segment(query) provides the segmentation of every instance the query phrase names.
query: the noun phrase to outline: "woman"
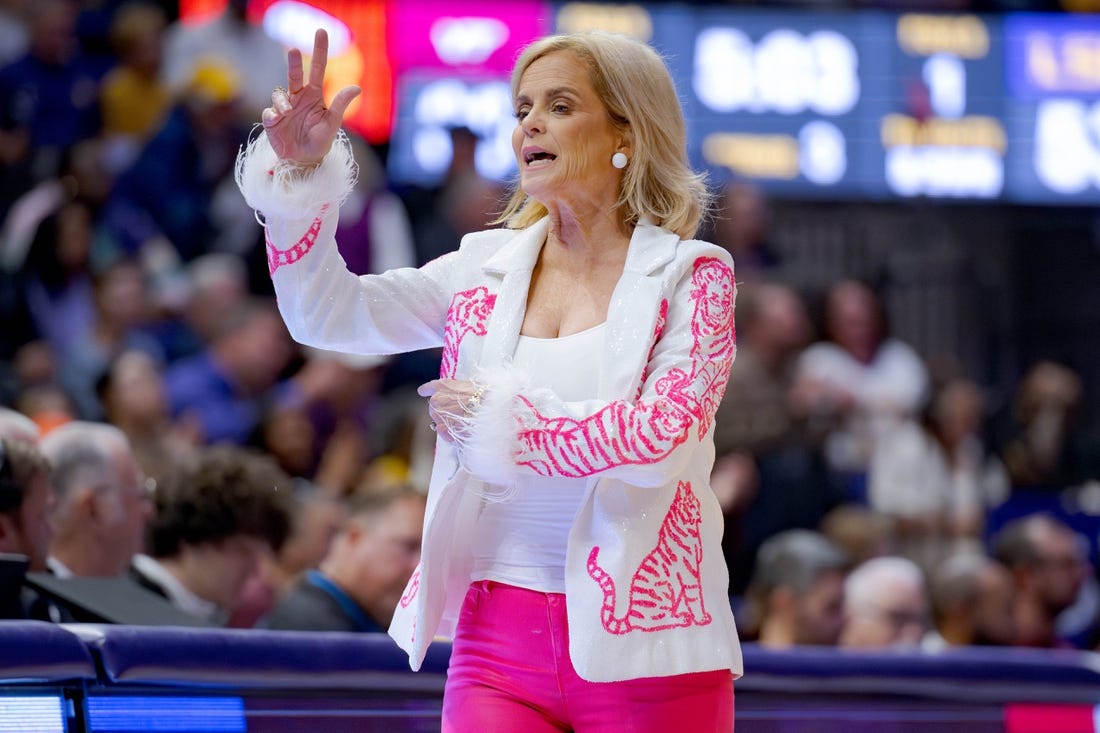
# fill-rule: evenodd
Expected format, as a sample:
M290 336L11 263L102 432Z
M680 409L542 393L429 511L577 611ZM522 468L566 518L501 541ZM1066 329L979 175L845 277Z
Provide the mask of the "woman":
M733 266L723 249L691 239L703 210L705 189L686 163L684 124L668 71L651 48L623 37L597 33L551 37L532 44L517 61L512 82L517 124L512 140L520 171L518 187L502 219L508 227L467 235L460 248L423 266L359 278L347 273L332 241L338 204L350 187L354 165L337 134L341 116L359 89L343 88L327 110L321 94L328 39L318 31L308 84L299 51L289 53L289 91L276 89L260 135L239 162L238 179L248 202L265 217L270 265L284 318L294 338L333 350L382 354L443 345L441 378L422 386L439 440L429 495L421 565L410 580L389 630L417 668L435 634L455 637L442 717L446 731L515 730L730 731L733 724L733 676L741 673L741 655L726 594L727 577L720 546L722 513L707 483L713 461L712 422L735 352Z

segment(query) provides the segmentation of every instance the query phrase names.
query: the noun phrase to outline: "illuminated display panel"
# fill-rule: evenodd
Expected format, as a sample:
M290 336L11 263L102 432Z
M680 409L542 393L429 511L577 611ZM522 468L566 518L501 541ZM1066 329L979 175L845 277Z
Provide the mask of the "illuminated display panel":
M1017 200L1043 202L1100 203L1100 18L1095 16L1013 15L1005 19L1006 76L1011 96L1007 101L1005 118L1017 147L1009 177L1010 197Z
M251 0L249 14L282 41L308 50L315 25L325 25L334 39L328 95L346 83L359 83L365 93L350 111L348 125L374 142L391 142L389 173L395 184L436 184L450 161L449 127L466 126L480 136L476 161L482 175L503 180L515 174L509 138L514 123L507 87L508 73L519 49L544 33L597 27L627 33L653 44L669 62L685 111L691 160L717 183L733 178L753 180L775 195L805 198L867 199L927 197L1043 203L1100 204L1100 17L1083 15L1005 15L772 11L679 4L625 4L417 0ZM222 10L225 0L181 0L181 17L192 19Z
M236 697L148 695L90 696L86 702L88 733L144 733L150 731L162 731L166 733L246 733L247 727L243 698Z
M401 71L397 88L397 107L388 163L391 179L398 184L432 185L438 183L451 161L450 128L467 127L479 137L474 158L479 173L489 179L505 180L516 172L510 137L515 125L508 74L520 49L551 30L551 9L548 4L530 0L501 3L481 1L467 2L444 2L429 0L414 3L394 3L390 39L395 68Z
M393 76L387 42L388 13L386 0L325 0L317 2L304 2L297 0L249 0L248 17L255 23L262 24L267 34L288 48L295 47L302 49L307 70L315 31L318 27L327 29L330 45L325 88L326 97L330 98L343 86L358 84L363 93L352 104L345 115L346 125L372 142L379 143L389 139L393 116ZM180 0L180 18L187 22L196 22L225 10L225 0Z
M929 14L909 13L891 17L892 50L887 109L877 114L877 148L887 191L895 195L977 199L998 199L1004 193L1009 142L1003 120L1003 52L998 20L967 14Z
M0 695L0 733L65 733L67 726L65 711L67 704L60 695Z
M731 178L755 180L773 192L802 196L853 196L865 192L866 98L873 83L864 39L877 37L863 29L876 21L872 15L805 13L783 13L708 9L694 12L694 31L675 55L690 60L691 66L678 82L690 102L685 109L692 137L689 146L694 161L712 172L719 181Z

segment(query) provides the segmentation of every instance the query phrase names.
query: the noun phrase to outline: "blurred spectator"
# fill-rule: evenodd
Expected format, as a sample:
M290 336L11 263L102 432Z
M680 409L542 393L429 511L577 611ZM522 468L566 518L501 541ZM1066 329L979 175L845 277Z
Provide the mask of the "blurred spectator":
M412 218L418 263L422 264L456 249L465 234L483 229L503 208L503 195L500 187L481 176L476 167L476 150L479 139L476 133L464 126L456 126L449 130L452 152L451 160L441 183L435 187L407 193Z
M873 289L850 279L832 285L826 296L824 312L825 340L811 345L800 357L795 395L800 408L813 419L824 421L829 430L825 446L827 459L832 470L845 481L849 499L866 502L866 472L875 447L882 437L900 421L914 416L925 398L929 381L927 371L920 357L907 345L889 336L882 304Z
M380 632L388 627L406 584L419 562L425 503L423 495L406 486L374 493L358 494L351 499L348 519L318 570L309 570L279 602L267 617L265 626L275 629Z
M1015 643L1022 646L1043 647L1071 646L1067 641L1058 637L1056 630L1056 620L1059 614L1074 604L1089 572L1081 538L1069 527L1054 517L1043 514L1034 514L1013 521L1004 526L992 539L993 556L1008 568L1013 578L1013 614L1017 635Z
M778 648L785 648L795 645L836 645L843 622L843 584L849 561L845 553L819 533L810 530L792 529L773 536L761 545L748 591L748 623L756 629L756 639L761 645Z
M917 649L931 627L930 604L923 572L914 562L898 556L872 558L853 569L845 582L845 622L840 638L840 647L878 648L893 647Z
M793 383L795 363L811 337L810 323L801 299L792 289L777 283L761 282L740 288L737 305L738 353L726 392L715 418L715 434L716 452L720 455L736 450L759 453L800 442L798 419L791 411L789 392Z
M77 418L76 408L65 390L55 382L45 381L24 386L16 396L15 408L32 419L40 435L45 435L55 428Z
M279 550L289 532L289 478L265 457L229 446L207 449L191 467L178 472L159 485L156 494L156 515L151 524L148 555L136 555L130 572L138 583L167 598L186 613L216 624L225 623L231 610L237 607L244 587L258 574L262 555Z
M800 297L784 285L762 282L746 286L737 299L738 355L715 419L716 466L711 483L727 514L727 529L723 540L731 575L731 592L738 593L746 587L758 545L772 535L788 528L814 528L824 514L844 498L828 484L821 455L800 416L793 411L791 396L795 364L810 337L809 320Z
M29 36L25 17L27 12L28 0L1 0L0 5L0 67L4 66L21 57L26 51L29 44Z
M0 594L0 619L32 619L57 622L71 619L54 604L21 583L25 571L40 572L46 570L46 560L53 531L50 516L57 501L49 481L50 463L34 445L24 441L4 438L0 440L0 553L2 557L0 571L5 574L3 590ZM11 578L17 572L19 579Z
M247 267L240 257L227 253L211 253L202 255L188 263L185 271L190 291L183 317L186 327L192 332L194 340L192 351L197 351L211 343L219 329L219 325L225 314L245 302L249 296Z
M1083 390L1080 377L1064 365L1043 360L1032 367L1018 385L1013 406L1012 423L1007 437L1002 438L1001 455L1007 468L1013 489L1035 489L1055 491L1078 485L1087 479L1100 477L1096 446L1088 445L1077 430Z
M163 76L170 89L182 93L199 67L205 64L215 64L235 69L240 78L242 95L238 112L243 122L250 124L258 121L261 110L271 104L270 93L275 86L286 84L286 53L282 45L267 35L261 26L250 23L247 18L247 0L229 0L224 11L213 18L195 23L176 22L171 25L165 42Z
M350 195L340 208L336 239L339 250L349 270L360 275L382 272L402 267L416 266L416 255L409 218L402 201L386 187L385 169L372 148L359 135L349 135L358 167L358 179Z
M346 507L342 500L314 487L303 479L292 479L290 536L276 553L264 553L261 560L259 572L247 582L227 622L227 626L238 628L251 628L257 626L280 598L285 595L304 572L318 566L328 551L334 538L346 518Z
M152 498L146 488L145 477L132 452L125 434L115 427L101 423L73 421L52 431L41 442L41 450L52 463L51 481L59 499L55 517L56 529L48 562L51 572L58 577L115 577L124 575L136 553L143 551L147 523L153 510Z
M214 210L220 186L227 190L232 184L231 173L238 147L246 135L238 121L239 79L234 68L205 62L196 67L176 106L141 151L133 164L119 175L104 211L99 246L117 252L138 253L153 243L166 239L181 260L189 260L205 252L218 249L222 222L216 220ZM244 217L252 215L242 201L237 211Z
M723 186L718 195L709 231L703 238L728 250L733 257L736 266L738 282L754 282L767 276L778 265L778 258L768 239L771 219L768 203L762 191L756 185L746 182L734 181Z
M930 589L936 629L936 633L926 638L925 647L932 650L944 646L989 645L1013 645L1016 637L1013 615L1013 589L1012 576L1002 564L980 553L967 552L950 557L937 568L931 576Z
M246 443L259 423L265 395L274 387L292 355L292 344L282 321L272 303L259 298L246 301L224 314L213 342L199 354L171 365L165 375L165 386L175 419L197 419L202 428L203 440L210 444L227 441L242 445Z
M90 330L95 319L95 309L90 258L92 242L92 211L81 200L60 204L57 212L44 218L38 226L22 268L28 308L36 331L49 345L56 355L66 354Z
M21 412L10 408L0 406L0 438L33 445L37 445L40 435L38 427L33 420Z
M370 443L371 419L375 412L383 360L375 357L331 352L310 348L305 350L307 361L288 383L283 395L284 403L291 401L298 402L309 418L315 442L316 465L308 476L319 486L339 494L346 494L355 489L366 463L375 452ZM305 439L309 436L304 432L300 439Z
M93 70L79 54L79 44L75 33L78 5L72 0L36 0L28 4L30 46L23 56L0 70L0 164L0 217L14 198L37 183L55 177L61 172L66 152L79 141L92 137L98 132L98 80Z
M36 446L23 441L4 438L0 440L0 533L0 553L12 553L24 555L28 558L28 571L39 572L47 570L47 559L54 529L52 516L58 500L50 482L50 463Z
M101 87L101 104L104 134L110 147L111 169L116 173L127 168L137 155L142 145L159 127L171 104L171 94L160 78L163 38L167 22L164 12L159 7L143 2L131 2L119 8L110 25L110 44L119 61L104 77Z
M985 450L982 439L984 424L984 402L978 386L967 379L953 379L936 390L923 411L920 421L905 421L885 435L874 451L869 472L869 501L871 506L895 519L899 553L919 563L929 574L944 560L957 552L981 550L981 537L987 510L1007 498L1008 480L1002 464Z
M269 583L280 597L285 594L306 570L317 569L329 552L335 538L344 526L348 518L348 508L345 501L303 480L296 480L294 484L294 508L290 535L280 550L271 560L265 574Z
M96 390L107 421L121 430L127 437L142 471L157 481L168 475L181 463L193 458L201 441L202 428L195 417L173 422L158 361L142 350L130 349L122 352L113 359L96 383Z
M141 329L149 320L149 298L144 274L139 264L132 260L122 259L107 267L94 277L93 292L95 311L92 326L65 352L60 353L59 380L74 402L80 415L87 419L102 419L103 410L96 393L95 382L116 356L126 350L141 350L159 362L163 362L163 353L155 339Z
M848 503L840 505L829 512L822 518L818 528L824 535L847 553L853 565L858 565L872 558L896 554L895 532L893 519L864 505Z

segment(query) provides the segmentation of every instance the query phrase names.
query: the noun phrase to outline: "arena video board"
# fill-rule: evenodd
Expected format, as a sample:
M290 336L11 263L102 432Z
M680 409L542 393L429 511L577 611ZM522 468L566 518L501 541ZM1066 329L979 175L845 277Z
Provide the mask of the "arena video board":
M374 142L390 142L389 173L395 184L432 185L440 180L450 161L450 127L469 127L478 137L477 166L484 176L505 181L515 174L509 138L513 123L507 73L519 49L544 33L599 28L627 33L653 44L669 62L686 113L691 163L709 171L715 183L737 178L756 182L776 196L831 199L889 199L921 197L1047 204L1100 204L1100 17L1083 15L848 12L773 10L664 3L637 4L470 0L309 0L252 0L249 11L259 21L283 28L305 27L312 11L346 24L345 59L334 66L344 84L356 74L365 93L348 122Z

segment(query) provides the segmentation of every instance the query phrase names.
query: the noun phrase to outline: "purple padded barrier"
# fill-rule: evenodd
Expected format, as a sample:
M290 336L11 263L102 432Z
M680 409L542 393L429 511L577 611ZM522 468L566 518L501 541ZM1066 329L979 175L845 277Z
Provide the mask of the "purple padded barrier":
M442 691L450 649L449 644L434 644L419 674L411 672L406 654L385 634L315 632L102 625L72 625L98 655L109 683L171 686L176 685L258 689L271 688L306 690L399 690Z
M78 637L58 625L39 621L0 621L0 684L49 684L81 680L94 681L96 677L95 665L91 653Z
M744 644L745 676L735 684L739 693L766 692L877 695L899 695L969 702L1017 702L1021 700L1060 702L1094 702L1100 699L1100 655L1085 651L1018 648L969 647L927 653L841 650L824 647L802 647L787 651L765 650L754 644Z

